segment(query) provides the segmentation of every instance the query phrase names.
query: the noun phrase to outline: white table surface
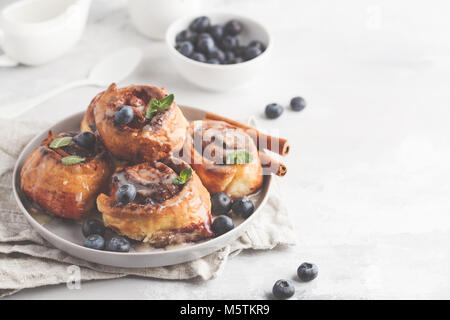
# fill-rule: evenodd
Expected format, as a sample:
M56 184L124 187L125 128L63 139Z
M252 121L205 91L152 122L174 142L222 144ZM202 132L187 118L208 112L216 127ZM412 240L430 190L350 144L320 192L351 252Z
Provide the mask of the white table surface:
M258 80L246 88L227 93L213 93L200 90L181 79L171 65L163 43L149 40L137 34L130 24L123 1L94 0L88 26L80 43L65 57L46 66L0 69L0 106L8 101L29 97L58 85L86 76L91 65L105 54L122 46L136 45L145 52L145 59L136 72L121 84L146 83L164 86L176 95L178 102L210 110L230 117L239 118L255 115L265 129L279 129L280 135L290 140L292 150L286 161L289 169L282 186L298 239L297 247L261 252L246 252L230 260L222 275L211 281L167 281L133 278L82 283L81 290L70 290L64 285L24 290L10 299L86 299L97 298L150 299L228 299L266 299L274 282L281 278L294 278L299 264L305 261L315 262L320 268L319 278L308 284L296 283L296 299L375 298L450 298L450 81L449 2L359 0L283 1L268 0L220 1L208 5L245 13L259 18L271 28L275 41L272 63ZM55 121L86 108L99 88L85 87L62 94L29 112L24 118ZM308 101L308 107L300 114L287 110L278 120L265 120L262 114L266 103L277 102L287 105L293 95L301 95ZM1 6L12 1L0 1Z

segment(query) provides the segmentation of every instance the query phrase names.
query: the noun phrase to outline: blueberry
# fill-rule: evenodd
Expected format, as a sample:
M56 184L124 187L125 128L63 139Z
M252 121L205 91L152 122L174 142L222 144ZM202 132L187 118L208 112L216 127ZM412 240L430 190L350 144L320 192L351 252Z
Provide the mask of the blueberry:
M239 45L234 48L233 47L233 51L235 55L235 56L239 56L240 57L244 56L245 51L246 47L246 46Z
M225 53L221 50L217 48L215 48L209 53L208 58L211 59L216 59L221 63L225 62L226 58Z
M242 23L236 20L231 20L227 22L224 27L224 31L225 33L233 36L237 35L242 32L243 28L243 27Z
M136 196L136 189L134 185L130 184L124 184L119 187L116 193L117 200L123 204L126 204L134 200Z
M212 226L213 233L217 236L223 235L234 228L234 224L231 218L225 215L220 215L214 219Z
M223 26L219 25L214 25L209 28L209 32L213 38L217 41L220 41L222 38L224 33L224 29Z
M129 241L125 238L121 236L115 236L111 238L107 244L106 248L108 251L123 252L127 252L129 251L131 246Z
M82 132L80 132L80 133L73 137L73 141L77 144L87 149L93 149L95 145L96 139L95 135L93 133L86 131Z
M97 234L103 236L104 236L105 232L105 227L103 223L101 221L93 219L88 219L90 220L85 220L82 225L82 232L85 237L86 237L93 234Z
M291 108L295 111L299 111L303 110L306 106L306 102L303 98L298 96L291 99L290 104Z
M86 247L93 249L99 250L103 250L105 246L105 241L103 237L101 235L97 234L91 234L85 238L83 245Z
M266 106L265 113L268 118L273 119L278 118L283 112L283 107L280 105L276 103L271 103Z
M206 58L204 54L198 52L194 52L191 56L191 59L201 62L206 62Z
M211 211L213 215L220 215L227 214L230 210L232 205L232 201L231 199L226 193L222 192L214 193L211 197Z
M196 45L196 51L203 53L207 55L214 50L215 46L214 39L213 41L212 37L202 37L204 38L199 38Z
M225 54L225 63L229 64L233 63L234 58L235 60L235 55L233 51L226 51Z
M240 63L244 62L244 59L241 57L235 57L233 61L231 62L234 64Z
M261 54L262 52L258 47L250 46L249 46L245 49L244 56L245 60L250 60L255 58Z
M207 39L205 38L212 39L214 42L214 40L211 34L207 32L203 32L199 34L197 40L197 41L201 39Z
M228 35L224 37L221 42L221 47L225 50L232 50L236 47L239 46L239 42L238 38L230 35Z
M114 117L114 121L119 124L125 125L129 123L133 120L134 116L134 111L132 107L128 106L124 106L119 110L115 112Z
M220 64L220 61L217 59L208 59L206 62L206 63L211 64Z
M316 278L318 274L318 268L316 264L306 262L301 264L297 270L297 274L300 280L307 282L312 280Z
M187 29L178 33L176 37L176 43L187 41L194 43L197 41L197 33L189 29Z
M278 299L287 299L293 296L295 292L295 288L292 282L288 280L279 280L275 282L275 283L272 290L274 296Z
M254 212L255 208L253 203L250 199L243 197L242 197L235 199L232 205L232 211L236 214L244 218L248 218Z
M194 51L194 47L192 43L187 41L185 41L178 43L175 48L177 49L176 50L185 56L189 57Z
M200 16L192 21L189 27L192 31L198 32L202 32L207 31L210 25L210 20L208 17L204 16Z
M262 42L255 40L249 43L248 47L255 47L259 48L262 52L265 51L265 46Z

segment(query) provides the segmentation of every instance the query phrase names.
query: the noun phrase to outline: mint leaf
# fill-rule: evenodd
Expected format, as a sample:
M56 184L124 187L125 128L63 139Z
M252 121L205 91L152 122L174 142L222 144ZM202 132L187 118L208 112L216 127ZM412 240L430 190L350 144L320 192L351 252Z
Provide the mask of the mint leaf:
M248 151L244 150L240 150L236 151L230 152L226 154L225 164L238 164L238 165L251 163L253 161L253 157Z
M151 119L154 115L157 112L161 110L167 110L172 104L174 100L174 96L175 95L171 94L159 100L155 98L152 98L149 103L150 107L147 109L145 117L147 119Z
M50 148L55 149L63 147L69 145L72 140L72 137L61 137L53 139L49 146Z
M181 171L178 177L174 179L173 184L178 185L182 185L184 184L191 178L192 174L192 169L190 168L186 168Z
M86 160L85 158L73 155L71 156L63 157L61 160L62 164L65 165L72 165L80 163L85 161Z

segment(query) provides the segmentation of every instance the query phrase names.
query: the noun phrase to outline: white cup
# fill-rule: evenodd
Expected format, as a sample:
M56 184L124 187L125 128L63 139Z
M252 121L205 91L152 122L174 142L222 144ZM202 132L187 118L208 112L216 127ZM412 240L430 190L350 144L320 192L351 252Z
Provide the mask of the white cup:
M128 0L128 8L132 23L139 32L145 36L159 40L164 40L166 30L170 23L181 17L181 16L194 14L199 11L200 5L200 0Z
M22 0L13 3L2 10L0 14L0 47L4 51L4 55L0 57L0 66L13 66L19 63L30 65L39 65L44 64L60 57L76 44L76 42L80 39L86 23L91 0Z

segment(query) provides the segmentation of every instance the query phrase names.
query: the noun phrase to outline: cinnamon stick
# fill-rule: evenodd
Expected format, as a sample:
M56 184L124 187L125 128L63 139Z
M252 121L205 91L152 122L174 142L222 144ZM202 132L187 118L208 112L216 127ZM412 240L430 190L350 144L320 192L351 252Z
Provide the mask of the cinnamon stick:
M260 151L259 154L260 159L262 168L263 168L263 173L266 174L272 173L276 175L281 177L285 175L287 173L287 169L285 165L265 153Z
M287 155L290 151L290 147L288 141L283 138L270 136L263 133L249 126L239 122L213 113L207 112L205 118L205 119L223 121L242 129L248 134L250 135L255 142L259 150L267 149L283 156Z

